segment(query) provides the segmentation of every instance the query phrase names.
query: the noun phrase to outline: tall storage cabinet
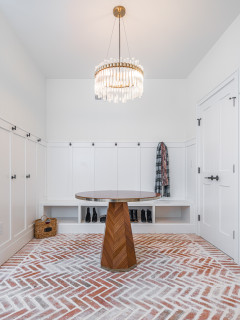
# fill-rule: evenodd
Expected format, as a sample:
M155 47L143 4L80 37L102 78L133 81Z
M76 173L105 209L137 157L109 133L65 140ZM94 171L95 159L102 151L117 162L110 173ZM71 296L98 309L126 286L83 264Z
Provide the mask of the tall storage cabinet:
M0 128L0 138L1 154L5 156L0 156L0 248L8 241L10 241L11 237L10 230L11 230L10 207L10 133L6 130Z
M25 177L26 185L26 227L30 227L33 223L36 218L36 143L30 140L26 140L26 173Z
M44 142L40 144L41 139L28 134L23 130L2 121L0 121L0 144L1 148L0 165L0 265L3 263L23 246L33 238L33 224L37 216L37 208L40 199L44 199L46 193L45 189L46 185L46 148Z
M12 134L11 139L11 207L12 229L12 233L13 237L16 237L25 230L26 225L25 212L25 138L21 137L16 134Z

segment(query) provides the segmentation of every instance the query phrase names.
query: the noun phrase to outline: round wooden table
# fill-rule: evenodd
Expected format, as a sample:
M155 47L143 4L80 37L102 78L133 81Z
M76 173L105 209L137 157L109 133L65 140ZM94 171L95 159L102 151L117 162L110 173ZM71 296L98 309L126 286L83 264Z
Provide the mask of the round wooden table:
M133 239L128 206L127 202L134 202L154 200L160 198L161 195L159 193L140 191L123 191L125 190L111 191L106 190L104 191L95 191L81 192L76 194L75 197L80 200L93 201L101 201L109 203L108 208L106 222L105 232L102 250L101 266L111 271L126 271L135 267L137 263Z

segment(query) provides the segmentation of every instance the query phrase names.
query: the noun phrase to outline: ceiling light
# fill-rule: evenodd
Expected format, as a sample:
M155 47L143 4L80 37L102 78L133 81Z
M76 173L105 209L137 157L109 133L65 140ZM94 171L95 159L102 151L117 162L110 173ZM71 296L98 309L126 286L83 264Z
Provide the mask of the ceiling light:
M143 93L143 67L139 65L139 61L134 59L135 58L130 58L130 52L129 54L129 58L121 58L121 18L123 18L126 12L125 8L122 6L118 6L113 9L113 13L116 18L114 23L113 30L115 25L116 20L118 20L119 28L119 51L118 58L112 58L108 60L106 59L95 68L95 94L97 99L99 99L117 103L120 102L124 103L128 100L132 100L138 97L139 99ZM110 41L109 49L111 44L111 39ZM124 25L124 19L123 22ZM124 28L125 31L125 25Z

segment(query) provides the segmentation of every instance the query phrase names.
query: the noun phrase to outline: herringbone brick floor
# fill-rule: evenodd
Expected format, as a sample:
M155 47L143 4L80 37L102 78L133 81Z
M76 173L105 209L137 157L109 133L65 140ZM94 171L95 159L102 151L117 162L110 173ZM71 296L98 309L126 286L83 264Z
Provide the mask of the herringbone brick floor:
M236 265L230 258L201 238L195 235L151 234L144 234L134 235L138 266L129 272L121 273L111 273L100 268L100 259L102 240L102 235L98 234L64 235L60 234L52 238L41 240L34 239L0 268L0 320L25 319L38 320L45 319L87 319L95 320L102 319L118 320L149 319L170 320L185 319L240 320L240 266Z

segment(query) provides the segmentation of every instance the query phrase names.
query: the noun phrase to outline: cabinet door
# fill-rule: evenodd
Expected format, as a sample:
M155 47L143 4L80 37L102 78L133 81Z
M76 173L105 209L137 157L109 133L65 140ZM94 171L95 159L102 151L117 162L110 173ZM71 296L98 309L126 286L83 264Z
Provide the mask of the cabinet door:
M113 147L108 147L110 148L104 147L97 147L95 150L95 190L117 190L117 148Z
M71 185L71 180L72 176L71 171L72 171L71 156L71 148L63 146L50 146L47 150L47 194L49 199L69 199L73 197Z
M119 147L118 150L118 189L121 190L140 190L140 148L138 147Z
M153 192L155 190L155 186L156 166L156 147L141 147L141 190L144 191L149 191Z
M10 159L10 133L0 128L0 144L1 148L0 167L0 246L7 241L9 241L11 237L10 232L10 222L11 224L10 215Z
M26 143L26 227L31 226L36 218L36 143L29 140L27 140Z
M25 170L25 138L19 136L12 133L11 146L11 175L16 177L15 179L11 179L11 198L12 220L12 235L16 236L25 230Z
M73 190L74 194L78 192L85 191L90 191L94 190L94 148L90 147L74 147L73 150Z

